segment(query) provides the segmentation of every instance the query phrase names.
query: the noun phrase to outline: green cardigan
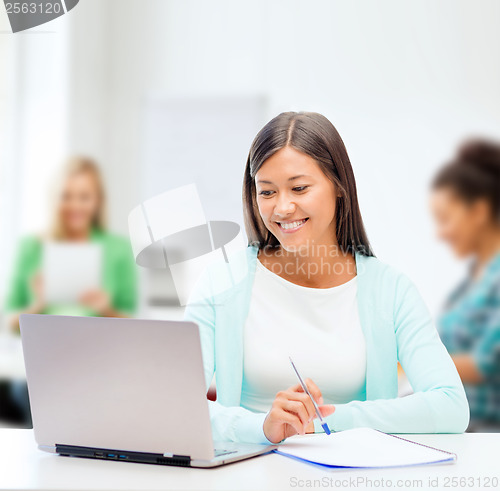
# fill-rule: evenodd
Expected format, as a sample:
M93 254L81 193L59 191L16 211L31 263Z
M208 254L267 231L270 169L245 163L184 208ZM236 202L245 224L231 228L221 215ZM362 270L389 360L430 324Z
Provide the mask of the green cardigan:
M407 276L376 258L356 253L359 316L366 341L367 358L366 379L366 400L337 404L335 413L325 419L331 428L336 431L357 427L369 427L390 433L461 433L467 428L469 420L469 408L464 389L454 364L439 337L430 314L416 287ZM244 250L233 254L229 262L237 269L244 268L247 272L243 280L221 293L213 294L213 285L221 284L221 279L228 276L228 265L221 260L210 264L198 281L185 311L184 319L196 322L200 329L206 383L208 388L215 372L217 389L217 402L209 402L214 439L260 443L269 443L263 432L264 413L255 413L240 406L243 370L243 329L250 305L258 248L249 246ZM397 364L399 360L414 390L413 394L398 399ZM315 431L323 431L315 419ZM276 305L276 309L285 309L287 305ZM333 378L343 374L331 374Z
M127 239L104 232L93 230L89 241L103 245L103 266L102 287L110 295L112 308L131 315L135 311L137 303L137 279L136 268L130 244ZM38 237L30 236L21 240L18 247L10 282L6 294L5 311L10 312L22 310L28 307L33 301L33 293L31 285L32 278L40 269L42 261L43 249L42 241ZM85 315L96 315L93 311L83 306L75 305L48 305L43 313L50 314Z

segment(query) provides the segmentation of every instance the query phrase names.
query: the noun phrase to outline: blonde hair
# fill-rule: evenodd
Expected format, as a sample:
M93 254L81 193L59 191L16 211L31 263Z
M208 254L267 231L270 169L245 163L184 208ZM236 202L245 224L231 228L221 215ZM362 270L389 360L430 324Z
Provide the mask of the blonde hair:
M63 239L65 235L59 211L60 203L64 187L68 179L73 176L79 174L90 174L94 179L99 197L99 205L96 213L92 221L92 226L97 229L103 231L107 228L107 215L104 184L101 172L97 163L94 159L86 156L72 156L65 162L55 183L54 193L52 193L53 201L53 216L49 231L50 238L58 240Z

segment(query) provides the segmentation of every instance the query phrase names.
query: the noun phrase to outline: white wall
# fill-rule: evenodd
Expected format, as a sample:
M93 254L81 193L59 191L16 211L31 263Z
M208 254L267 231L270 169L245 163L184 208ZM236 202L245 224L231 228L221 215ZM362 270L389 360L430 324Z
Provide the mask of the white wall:
M66 143L67 101L66 26L62 18L53 21L49 27L13 34L8 32L9 26L6 12L0 8L1 14L0 24L1 64L2 81L0 85L6 97L1 107L0 120L5 123L0 125L0 303L2 305L5 286L9 275L18 237L27 233L38 232L44 227L49 209L49 187L54 171L61 163L67 152Z
M437 309L444 295L462 272L445 247L436 244L427 205L427 185L434 172L463 136L470 132L497 134L500 126L500 32L500 4L493 0L484 0L479 4L466 0L403 2L397 0L361 1L245 1L147 0L84 0L67 16L70 54L68 149L91 152L103 161L111 187L111 222L114 228L126 233L126 215L139 199L142 101L149 92L185 95L263 94L269 100L268 119L283 110L317 110L331 119L345 141L356 175L363 217L377 256L406 272L416 282L432 311ZM241 182L234 182L234 199L240 194Z

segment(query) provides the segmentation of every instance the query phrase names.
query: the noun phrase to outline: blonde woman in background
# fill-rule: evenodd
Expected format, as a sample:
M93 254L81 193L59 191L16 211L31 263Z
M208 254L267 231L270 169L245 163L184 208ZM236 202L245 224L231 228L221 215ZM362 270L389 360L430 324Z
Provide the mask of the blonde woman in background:
M11 328L15 330L19 329L19 314L24 313L33 313L108 316L119 317L130 316L136 308L136 294L137 286L135 264L128 239L111 234L107 231L106 220L106 207L104 187L98 165L92 159L85 157L72 157L65 165L61 176L59 190L55 194L55 207L49 231L43 235L26 237L20 242L7 295L5 309L8 314L8 321ZM89 242L99 244L102 248L102 283L101 288L84 293L80 298L77 305L48 305L44 299L43 278L41 270L43 255L43 242L46 240L80 243Z

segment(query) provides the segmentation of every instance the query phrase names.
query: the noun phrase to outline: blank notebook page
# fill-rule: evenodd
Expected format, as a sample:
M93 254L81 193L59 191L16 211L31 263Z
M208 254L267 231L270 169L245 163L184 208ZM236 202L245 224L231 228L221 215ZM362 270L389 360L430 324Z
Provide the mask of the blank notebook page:
M353 467L358 468L407 466L449 462L456 462L456 454L436 449L419 444L369 428L355 428L334 433L330 435L322 434L309 435L292 437L279 446L276 452L310 462L335 467Z

